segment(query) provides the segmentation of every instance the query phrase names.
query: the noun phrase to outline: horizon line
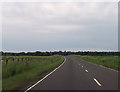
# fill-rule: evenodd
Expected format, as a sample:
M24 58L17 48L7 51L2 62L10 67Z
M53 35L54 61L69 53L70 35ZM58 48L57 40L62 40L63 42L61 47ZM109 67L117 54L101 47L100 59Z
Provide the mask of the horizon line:
M67 52L119 52L119 50L76 50L78 51L72 50L50 50L52 51L48 50L42 51L43 50L39 50L31 51L33 50L29 51L0 51L1 52L15 53L19 53L23 52L27 53L28 52L60 52L58 51Z

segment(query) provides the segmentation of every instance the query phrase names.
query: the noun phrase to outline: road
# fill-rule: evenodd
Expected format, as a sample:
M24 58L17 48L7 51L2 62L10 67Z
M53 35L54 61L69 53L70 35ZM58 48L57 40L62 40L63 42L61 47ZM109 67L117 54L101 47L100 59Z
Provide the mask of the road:
M112 69L107 68L91 63L81 60L81 59L69 56L65 56L66 60L62 66L56 70L51 74L47 77L45 78L39 83L29 88L29 90L118 90L118 71L110 70Z

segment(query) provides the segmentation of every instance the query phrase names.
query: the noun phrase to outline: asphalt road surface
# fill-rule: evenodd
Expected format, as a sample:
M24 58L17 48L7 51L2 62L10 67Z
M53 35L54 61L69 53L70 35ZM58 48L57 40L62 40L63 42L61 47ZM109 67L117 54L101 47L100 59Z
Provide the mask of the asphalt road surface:
M118 71L110 70L112 69L107 68L91 63L81 60L81 59L69 56L65 56L66 59L63 65L61 65L61 67L56 70L46 78L41 81L41 82L29 88L29 90L118 90Z

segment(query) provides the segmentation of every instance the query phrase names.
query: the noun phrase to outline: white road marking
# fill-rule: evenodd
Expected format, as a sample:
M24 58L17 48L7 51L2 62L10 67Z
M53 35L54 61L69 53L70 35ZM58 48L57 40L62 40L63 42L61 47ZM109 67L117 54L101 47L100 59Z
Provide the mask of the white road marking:
M51 72L44 77L36 83L30 87L26 90L23 92L26 92L30 90L34 87L45 79L58 69L65 63L66 59L64 56L65 61L64 59L64 61L61 65L56 68Z
M88 72L88 70L84 70L87 72Z
M116 72L120 72L117 70L115 70L111 68L100 65L99 66L103 68L105 68Z
M97 81L94 77L94 81L100 86L103 86Z
M83 66L82 67L83 69Z
M89 62L88 62L84 60L82 58L82 61L84 61L87 63L91 64L102 67L103 68L111 70L116 72L120 72L119 71L111 68L100 65L95 63Z
M80 64L79 63L79 65L80 65Z

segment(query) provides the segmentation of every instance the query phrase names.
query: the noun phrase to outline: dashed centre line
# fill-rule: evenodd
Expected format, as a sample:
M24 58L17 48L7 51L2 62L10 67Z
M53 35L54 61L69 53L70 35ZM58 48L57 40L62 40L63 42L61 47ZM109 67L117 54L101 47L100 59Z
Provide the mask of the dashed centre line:
M83 66L82 67L83 69Z
M87 72L88 72L88 70L84 70Z
M97 81L94 77L94 81L100 86L103 86Z

